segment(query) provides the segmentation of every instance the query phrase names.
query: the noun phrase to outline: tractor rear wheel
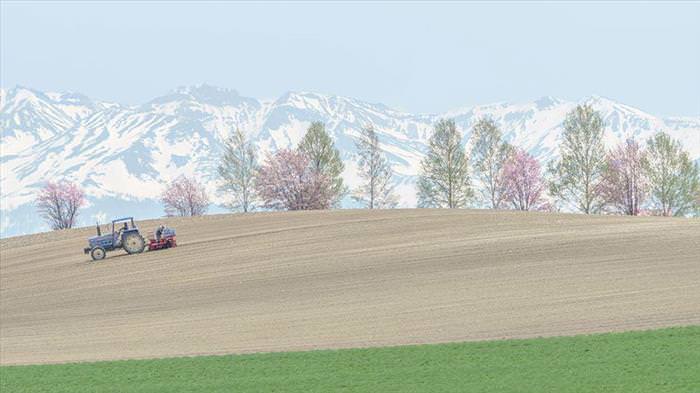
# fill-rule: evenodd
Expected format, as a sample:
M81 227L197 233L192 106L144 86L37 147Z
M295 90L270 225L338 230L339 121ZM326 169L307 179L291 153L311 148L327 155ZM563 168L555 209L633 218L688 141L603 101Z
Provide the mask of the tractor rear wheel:
M140 253L144 251L145 246L145 242L143 238L139 234L135 233L131 233L126 236L123 242L123 247L125 251L130 254Z
M102 247L94 247L90 252L90 254L93 260L95 260L95 261L104 259L106 255L106 250Z

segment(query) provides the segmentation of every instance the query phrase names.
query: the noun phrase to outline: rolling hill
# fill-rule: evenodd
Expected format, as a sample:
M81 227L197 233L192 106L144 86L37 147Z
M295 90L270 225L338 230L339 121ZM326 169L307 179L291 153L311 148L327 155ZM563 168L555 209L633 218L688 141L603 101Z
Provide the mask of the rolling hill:
M0 364L5 365L216 354L379 346L565 335L699 324L700 282L700 220L652 217L625 217L527 213L507 211L422 209L377 211L355 210L218 215L167 220L178 232L179 248L128 256L119 251L97 264L81 252L94 227L0 239ZM141 228L155 228L157 221L140 222Z

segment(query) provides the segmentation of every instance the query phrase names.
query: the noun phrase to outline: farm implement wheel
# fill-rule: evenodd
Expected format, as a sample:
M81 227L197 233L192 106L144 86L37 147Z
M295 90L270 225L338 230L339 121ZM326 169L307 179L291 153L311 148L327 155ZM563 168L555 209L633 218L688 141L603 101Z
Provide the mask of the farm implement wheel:
M139 234L135 233L131 233L126 236L123 242L123 247L129 254L140 253L144 251L145 246L145 242L143 238Z
M106 252L104 248L100 247L94 247L90 252L90 254L93 260L98 261L96 260L101 260L105 258Z

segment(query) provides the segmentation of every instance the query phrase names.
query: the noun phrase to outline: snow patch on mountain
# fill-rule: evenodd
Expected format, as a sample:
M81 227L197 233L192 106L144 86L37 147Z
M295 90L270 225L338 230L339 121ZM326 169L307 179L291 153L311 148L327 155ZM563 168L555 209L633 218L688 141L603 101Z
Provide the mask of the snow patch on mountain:
M82 225L99 218L120 215L136 215L140 218L152 218L163 214L157 199L165 184L181 174L195 175L205 183L215 203L222 204L226 198L217 192L216 168L223 142L236 127L248 133L258 148L260 161L275 150L297 147L311 121L324 121L346 165L343 176L350 187L359 185L355 142L363 125L373 124L395 172L402 207L415 206L415 181L433 124L440 118L454 118L468 143L473 124L482 117L490 117L499 123L508 141L524 148L544 162L557 157L564 117L579 103L588 103L601 112L606 124L605 142L610 146L629 137L645 140L657 131L665 131L681 141L694 159L700 160L700 117L660 118L604 97L592 96L575 103L548 96L526 103L498 103L458 109L439 114L413 114L353 98L309 92L288 92L276 99L264 101L242 96L234 90L202 85L178 88L139 106L127 106L94 100L75 92L43 92L23 87L0 89L0 187L2 191L0 229L2 237L48 229L35 214L33 202L37 190L48 180L68 179L80 183L88 195L89 205L81 215ZM354 206L348 197L343 205Z

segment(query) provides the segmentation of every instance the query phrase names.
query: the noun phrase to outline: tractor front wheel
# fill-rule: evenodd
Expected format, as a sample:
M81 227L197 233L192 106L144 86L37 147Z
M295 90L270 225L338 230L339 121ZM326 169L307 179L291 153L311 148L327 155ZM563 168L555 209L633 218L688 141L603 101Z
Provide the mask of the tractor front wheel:
M127 253L131 254L140 253L144 251L145 246L145 242L143 238L139 234L135 233L132 233L127 235L123 242L123 247Z
M102 247L94 247L90 252L90 254L93 260L95 260L95 261L104 259L106 255L106 250Z

